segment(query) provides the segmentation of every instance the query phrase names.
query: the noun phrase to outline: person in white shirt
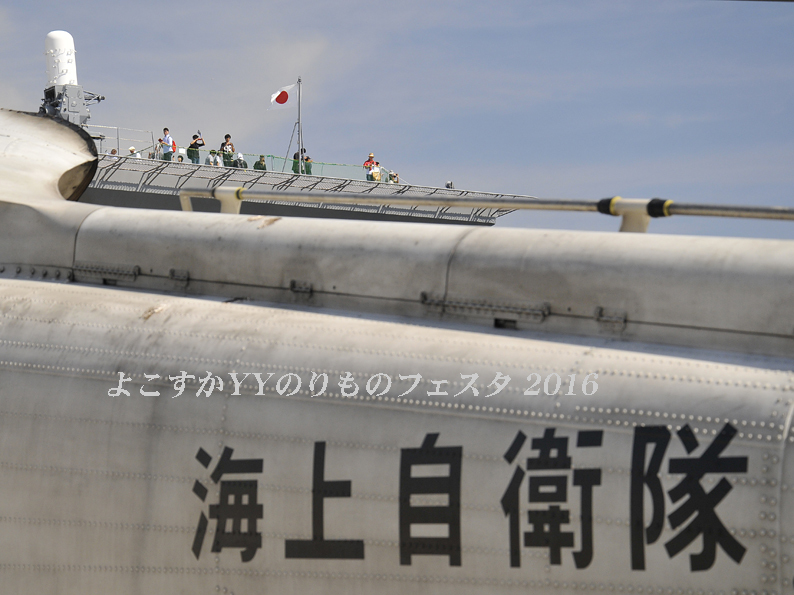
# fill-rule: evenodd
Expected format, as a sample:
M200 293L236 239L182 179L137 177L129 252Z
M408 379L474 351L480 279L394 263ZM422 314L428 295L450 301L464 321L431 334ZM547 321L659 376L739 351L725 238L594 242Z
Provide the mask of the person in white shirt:
M220 155L217 154L215 150L211 150L210 153L205 160L205 165L221 166L223 163Z
M381 170L379 162L375 162L373 166L370 168L369 179L379 182L381 181Z
M141 157L140 153L137 153L135 148L136 147L133 146L129 147L129 153L128 157L137 158L141 158Z
M163 131L164 137L158 140L162 146L163 153L162 158L165 161L171 161L173 156L174 148L174 143L168 128L164 128Z

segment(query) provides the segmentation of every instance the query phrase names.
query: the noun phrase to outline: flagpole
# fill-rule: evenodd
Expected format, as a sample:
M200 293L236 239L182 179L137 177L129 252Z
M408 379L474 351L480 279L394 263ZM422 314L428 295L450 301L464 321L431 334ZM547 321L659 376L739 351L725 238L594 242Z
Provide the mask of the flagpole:
M302 83L300 75L297 82L298 84L298 152L299 167L298 171L304 174L303 147L303 142L301 118L301 105Z

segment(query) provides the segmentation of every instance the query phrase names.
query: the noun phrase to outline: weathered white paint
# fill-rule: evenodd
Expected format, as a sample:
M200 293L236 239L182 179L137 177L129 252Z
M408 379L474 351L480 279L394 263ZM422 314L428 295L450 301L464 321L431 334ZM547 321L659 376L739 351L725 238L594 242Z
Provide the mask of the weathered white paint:
M460 228L423 225L296 220L103 208L62 201L65 171L74 190L95 159L82 140L30 115L0 113L14 129L0 163L0 578L3 592L112 593L404 593L407 587L436 593L601 592L685 595L772 595L792 593L794 459L792 455L792 242ZM747 472L707 473L697 484L710 493L724 476L731 488L714 510L746 552L737 564L719 546L709 570L692 573L689 555L699 553L703 537L670 559L664 547L679 531L666 522L659 540L645 546L646 570L632 570L629 513L631 465L636 428L659 425L672 433L660 470L666 516L683 504L668 494L685 476L668 472L671 458L699 458L727 423L738 431L720 456L747 458ZM451 566L449 554L413 555L410 564L400 564L400 457L437 432L437 447L461 447L461 566ZM517 465L538 454L531 443L550 428L567 441L574 468L550 472L565 476L573 546L562 549L561 564L550 564L548 548L521 547L521 568L510 568L508 521L500 503ZM233 458L262 459L262 474L223 477L256 481L262 546L248 563L234 547L211 553L212 532L207 534L198 561L191 550L199 516L219 501L218 486L208 477L225 446L234 449ZM287 560L286 540L312 538L312 470L315 442L326 442L324 479L351 482L351 496L324 499L324 539L364 540L364 560ZM594 560L577 570L571 554L582 547L580 488L572 483L573 470L601 469L601 483L593 488ZM225 380L224 390L198 397L195 381L176 399L171 378L182 371L200 378L210 373ZM532 373L563 381L559 393L530 395ZM548 507L528 500L526 477L520 490L520 534L530 531L526 512ZM381 397L366 393L366 382L377 373L389 374L395 385ZM251 375L235 395L229 373L274 374L262 390ZM602 447L577 447L578 431L603 431ZM329 374L328 391L314 398L308 389L313 372ZM512 465L502 458L519 431L529 438ZM688 456L676 432L688 424L700 444ZM278 380L291 372L303 385L293 396L278 390ZM497 374L512 378L502 393L486 398ZM432 494L410 498L412 507L445 504ZM349 372L360 390L344 397L339 382ZM43 152L37 167L28 167L23 156L38 146ZM597 374L598 390L588 395L581 384L587 374ZM492 330L494 319L516 320L516 331ZM110 397L121 372L131 394ZM217 298L246 297L272 303L228 304ZM201 447L214 458L207 470L194 458ZM476 389L459 395L469 374L478 374ZM192 491L197 480L210 489L203 503ZM413 393L406 392L413 374L423 376ZM66 143L50 153L45 136ZM645 487L645 525L652 512Z

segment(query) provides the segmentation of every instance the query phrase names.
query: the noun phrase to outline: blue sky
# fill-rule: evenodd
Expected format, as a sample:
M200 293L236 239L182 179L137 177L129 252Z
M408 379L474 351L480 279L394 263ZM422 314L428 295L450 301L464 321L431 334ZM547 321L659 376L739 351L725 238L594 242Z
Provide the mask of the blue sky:
M231 132L238 150L285 155L295 116L290 111L266 111L271 93L303 76L305 141L315 161L361 163L370 151L409 182L439 186L452 179L456 187L548 197L596 199L609 196L670 198L681 201L794 206L794 3L699 0L436 2L247 2L22 2L13 0L0 6L0 106L35 111L45 84L43 46L47 31L64 28L75 37L80 84L108 98L93 109L93 123L157 130L166 125L181 145L199 128L213 146ZM794 224L675 217L651 223L651 231L794 238ZM505 217L507 225L613 230L618 221L604 216L528 213Z

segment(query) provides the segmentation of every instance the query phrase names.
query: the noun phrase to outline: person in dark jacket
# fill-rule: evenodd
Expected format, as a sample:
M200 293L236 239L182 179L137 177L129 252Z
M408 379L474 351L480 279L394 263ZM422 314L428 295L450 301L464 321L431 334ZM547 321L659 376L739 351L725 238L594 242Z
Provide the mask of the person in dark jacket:
M233 162L231 166L236 168L247 169L248 165L246 161L245 161L242 153L238 153L236 158Z
M193 164L200 164L200 156L199 147L204 146L205 144L202 138L197 134L193 134L192 141L188 147L186 152L188 157Z
M232 163L234 159L235 148L233 143L231 140L231 134L226 134L223 141L220 146L219 153L222 157L224 166L228 167L232 167Z
M300 159L299 155L304 156L306 151L304 147L300 152L296 152L293 156L293 160L292 171L296 174L300 174Z

